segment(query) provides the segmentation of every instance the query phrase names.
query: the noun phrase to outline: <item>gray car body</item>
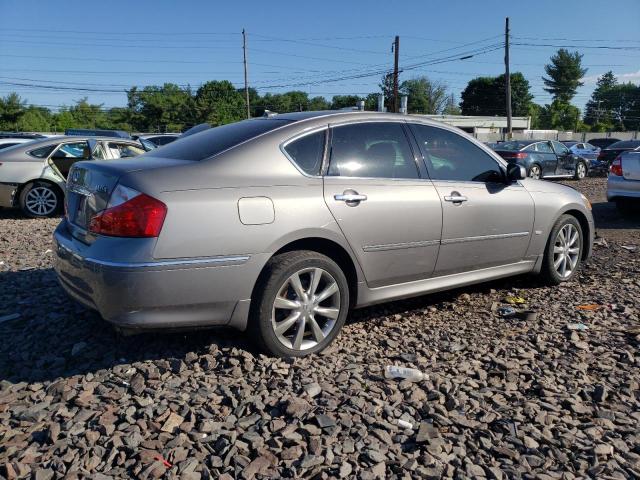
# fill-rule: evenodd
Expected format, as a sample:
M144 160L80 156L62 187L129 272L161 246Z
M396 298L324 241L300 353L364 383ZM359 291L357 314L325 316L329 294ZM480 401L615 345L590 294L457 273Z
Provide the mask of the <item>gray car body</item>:
M155 197L169 207L161 233L157 238L122 238L94 236L64 220L54 234L57 256L55 267L62 285L71 296L100 312L105 319L124 328L166 328L226 325L245 330L254 289L267 262L279 252L296 249L315 249L333 258L345 272L350 284L352 306L359 307L539 270L550 231L561 214L570 213L578 218L584 229L584 259L590 255L594 228L592 217L583 197L571 187L527 178L504 186L500 191L492 191L482 182L430 181L416 143L412 141L422 178L411 180L317 176L304 175L282 149L288 142L314 131L342 124L378 121L423 124L453 131L489 154L504 170L508 166L498 155L460 130L432 121L401 115L354 112L284 114L278 117L293 122L238 145L210 159L198 162L153 157L153 151L139 158L107 162L91 162L96 182L108 179ZM354 208L334 200L334 195L350 189L369 195L367 200ZM454 190L470 199L463 205L455 205L442 200ZM95 199L100 209L106 205L107 196Z
M622 176L609 174L607 182L607 197L608 201L624 200L629 199L640 201L640 151L627 151L620 154L622 165Z
M0 207L13 207L17 206L20 190L26 185L34 181L44 181L56 186L63 194L65 190L66 180L51 163L50 158L56 153L56 147L47 158L38 158L27 153L33 150L51 145L61 146L65 144L94 140L100 144L111 142L127 144L140 148L140 144L132 140L110 137L64 136L54 136L45 138L32 140L23 144L14 146L4 150L0 150ZM118 158L111 153L110 149L102 147L108 160Z

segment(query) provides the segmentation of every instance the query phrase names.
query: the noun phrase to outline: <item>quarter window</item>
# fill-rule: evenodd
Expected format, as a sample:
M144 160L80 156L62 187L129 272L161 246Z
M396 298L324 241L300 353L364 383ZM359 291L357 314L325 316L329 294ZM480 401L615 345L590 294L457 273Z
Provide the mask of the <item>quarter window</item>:
M330 163L328 175L335 176L377 178L413 179L419 178L417 166L402 125L398 123L363 123L336 127L332 131Z
M29 151L28 154L37 158L45 158L49 156L56 146L57 145L50 145L42 147Z
M424 154L430 176L435 180L490 182L502 182L503 174L498 162L477 146L460 135L442 128L412 124L411 128Z
M298 167L305 173L312 176L319 175L322 163L325 141L325 130L304 136L289 143L283 148L289 156Z

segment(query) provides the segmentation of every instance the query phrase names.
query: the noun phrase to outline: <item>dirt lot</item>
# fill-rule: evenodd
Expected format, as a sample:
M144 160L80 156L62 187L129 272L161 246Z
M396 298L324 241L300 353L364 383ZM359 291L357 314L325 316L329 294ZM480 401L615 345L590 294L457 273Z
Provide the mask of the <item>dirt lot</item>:
M68 300L56 283L51 266L50 236L58 220L26 220L11 212L0 211L0 405L0 474L6 477L61 478L248 478L521 478L525 479L640 478L640 218L622 218L604 198L604 178L566 183L581 190L591 199L601 242L575 282L556 288L542 287L532 277L522 277L355 311L333 348L321 355L292 361L275 360L259 354L242 335L222 330L189 334L149 334L121 338L97 316ZM501 318L491 308L513 294L522 297L538 317L527 321ZM418 367L430 377L417 383L384 379L381 371L390 364ZM583 323L588 330L568 330L571 323ZM413 429L398 427L399 418L413 425ZM581 305L596 305L594 310L578 310Z

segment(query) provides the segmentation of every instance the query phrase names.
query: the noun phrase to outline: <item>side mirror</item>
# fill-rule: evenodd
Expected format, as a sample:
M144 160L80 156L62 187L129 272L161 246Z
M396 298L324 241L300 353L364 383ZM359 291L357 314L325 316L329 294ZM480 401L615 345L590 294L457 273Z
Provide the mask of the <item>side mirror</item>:
M509 163L507 167L507 179L509 183L526 178L526 168L521 165L513 163Z

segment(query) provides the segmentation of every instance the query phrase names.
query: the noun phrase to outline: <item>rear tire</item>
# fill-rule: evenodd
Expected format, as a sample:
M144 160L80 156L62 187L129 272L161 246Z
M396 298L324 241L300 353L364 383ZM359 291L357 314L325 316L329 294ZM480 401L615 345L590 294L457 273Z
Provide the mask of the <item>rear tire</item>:
M583 232L579 222L574 216L565 214L558 219L551 230L545 251L541 270L540 274L544 282L550 285L555 285L572 280L580 269L583 251Z
M300 357L321 351L335 339L343 325L349 310L349 288L345 274L333 260L317 252L304 250L283 253L272 258L266 266L257 282L251 304L249 330L259 347L266 352L277 357Z
M580 161L576 163L574 178L576 180L580 180L584 179L587 175L587 167L585 163L581 161Z
M542 177L542 171L541 167L537 164L533 164L529 169L528 173L528 177L530 178L537 179L541 179Z
M22 211L27 217L34 218L44 218L54 216L60 212L63 201L62 195L58 189L50 183L42 181L35 181L26 185L22 190L19 197L19 205Z

